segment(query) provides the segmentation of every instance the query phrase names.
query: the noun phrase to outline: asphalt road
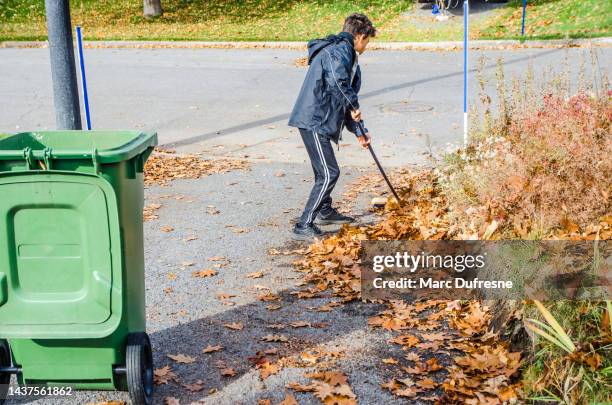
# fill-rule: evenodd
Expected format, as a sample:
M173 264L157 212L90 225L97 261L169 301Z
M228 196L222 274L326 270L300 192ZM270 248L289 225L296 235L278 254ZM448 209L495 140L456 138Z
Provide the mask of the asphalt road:
M252 404L265 397L277 404L285 395L285 385L292 381L306 382L303 375L307 368L287 367L262 382L249 358L265 348L278 347L278 358L317 348L345 353L331 368L345 372L361 404L403 403L379 387L396 373L397 368L380 363L382 358L403 356L387 342L388 334L367 327L367 318L379 308L357 303L326 312L312 310L330 299L298 300L293 294L301 277L292 269L292 255L269 255L270 249L289 250L301 247L289 241L291 222L300 212L310 186L311 170L298 136L285 125L305 69L293 65L300 52L279 50L114 50L86 50L94 128L156 129L162 144L184 151L204 151L206 156L228 156L251 159L251 170L212 175L198 180L176 180L167 187L151 187L146 190L146 203L160 203L159 219L145 223L145 239L148 330L154 346L156 367L170 365L178 379L157 387L155 403L160 405L168 396L180 399L181 403ZM460 53L376 51L360 58L364 74L362 105L367 124L376 137L375 145L385 165L394 166L426 162L427 153L462 141L462 78ZM0 131L9 132L52 128L54 123L47 49L0 49ZM525 72L531 62L538 78L550 66L561 66L565 58L577 69L584 49L554 50L487 51L486 76L494 76L496 59L504 56L507 77ZM337 154L343 171L336 195L372 165L369 158L347 134ZM82 392L69 400L36 401L40 404L79 404L111 399L126 400L126 393ZM204 279L191 277L192 271L211 267L215 256L226 258L216 276ZM270 311L257 296L268 291L280 294L280 310ZM366 210L367 196L362 196L354 211L363 223L372 220ZM271 333L286 335L288 343L264 343L260 338ZM166 356L184 354L196 358L192 364L178 364ZM609 70L612 50L601 50L598 64ZM219 361L237 371L234 377L220 376ZM302 405L319 403L311 394L295 394ZM322 327L293 328L286 326L293 321L307 321ZM202 354L203 347L220 344L225 350L211 354ZM202 390L193 393L183 386L201 380ZM235 332L222 325L242 322L244 329ZM262 279L246 278L247 273L264 271ZM221 212L215 215L207 213L211 205ZM162 226L173 226L173 232L161 232ZM269 328L275 324L286 324L282 330ZM230 299L220 300L219 294L233 295Z
M294 61L304 53L290 50L224 49L86 49L86 60L93 129L146 129L158 131L161 144L176 145L185 151L206 150L211 154L266 155L274 161L303 162L304 153L295 153L295 146L301 142L295 131L288 129L286 123L306 68L294 66ZM435 152L451 143L460 143L462 139L463 101L462 52L373 51L362 56L363 84L361 99L366 124L376 138L376 146L388 166L423 161L423 153ZM54 128L48 49L0 49L0 131L11 132ZM486 59L484 76L493 80L498 58L503 58L508 80L515 75L524 75L529 65L533 65L538 79L550 67L560 68L566 59L576 73L582 59L590 66L590 56L587 49L530 49L510 51L473 51L469 67L474 71L482 54ZM612 48L599 49L599 67L609 72L612 60ZM361 165L365 156L349 151L341 154L345 164ZM473 71L470 82L471 100L478 100L478 84ZM352 135L346 134L345 143L353 143ZM221 152L213 150L216 145L226 145ZM494 95L494 82L489 85L490 93Z

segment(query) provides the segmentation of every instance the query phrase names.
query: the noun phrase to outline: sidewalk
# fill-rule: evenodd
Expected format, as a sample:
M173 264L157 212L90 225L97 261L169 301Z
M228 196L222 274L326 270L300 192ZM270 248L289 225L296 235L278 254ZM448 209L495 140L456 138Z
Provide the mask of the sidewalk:
M305 42L240 42L232 41L222 42L200 41L84 41L85 48L149 49L171 48L176 49L203 49L210 48L233 49L284 49L301 50L306 49ZM612 37L604 37L588 39L538 40L529 41L509 40L475 40L470 42L470 49L478 50L529 49L579 47L612 47ZM395 50L402 51L406 50L425 51L445 50L450 51L463 49L463 41L442 41L440 42L374 42L370 44L368 50ZM45 41L5 41L0 43L0 48L46 48L49 44Z

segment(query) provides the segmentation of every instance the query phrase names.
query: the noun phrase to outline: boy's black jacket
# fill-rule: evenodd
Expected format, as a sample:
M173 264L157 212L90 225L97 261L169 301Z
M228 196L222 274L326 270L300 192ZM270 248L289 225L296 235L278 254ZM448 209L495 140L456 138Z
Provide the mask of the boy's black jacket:
M344 126L350 131L356 134L361 135L355 122L351 117L350 112L359 108L358 93L361 86L361 73L358 66L351 82L352 69L356 56L352 34L345 32L335 35L331 35L323 39L316 39L308 42L308 58L309 68L289 120L289 126L307 129L328 137L337 144Z

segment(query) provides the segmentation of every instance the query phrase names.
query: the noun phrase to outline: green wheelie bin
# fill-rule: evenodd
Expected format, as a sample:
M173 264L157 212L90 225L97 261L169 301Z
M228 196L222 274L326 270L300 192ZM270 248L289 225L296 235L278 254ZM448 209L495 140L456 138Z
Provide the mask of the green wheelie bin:
M157 134L132 131L43 131L0 136L0 299L0 385L5 392L0 392L1 404L11 375L16 373L18 384L77 389L108 390L128 390L133 404L151 404L153 388L153 368L151 344L145 330L144 263L142 212L144 199L143 182L144 164L157 143Z

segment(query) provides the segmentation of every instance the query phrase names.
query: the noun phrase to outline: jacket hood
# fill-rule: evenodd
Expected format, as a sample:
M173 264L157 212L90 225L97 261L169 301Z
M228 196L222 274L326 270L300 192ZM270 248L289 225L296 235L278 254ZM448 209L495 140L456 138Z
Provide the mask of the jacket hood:
M342 32L337 35L330 35L327 37L319 39L314 39L308 42L308 64L310 64L315 56L324 48L332 44L337 44L343 41L347 41L354 48L354 42L352 34L346 32Z

